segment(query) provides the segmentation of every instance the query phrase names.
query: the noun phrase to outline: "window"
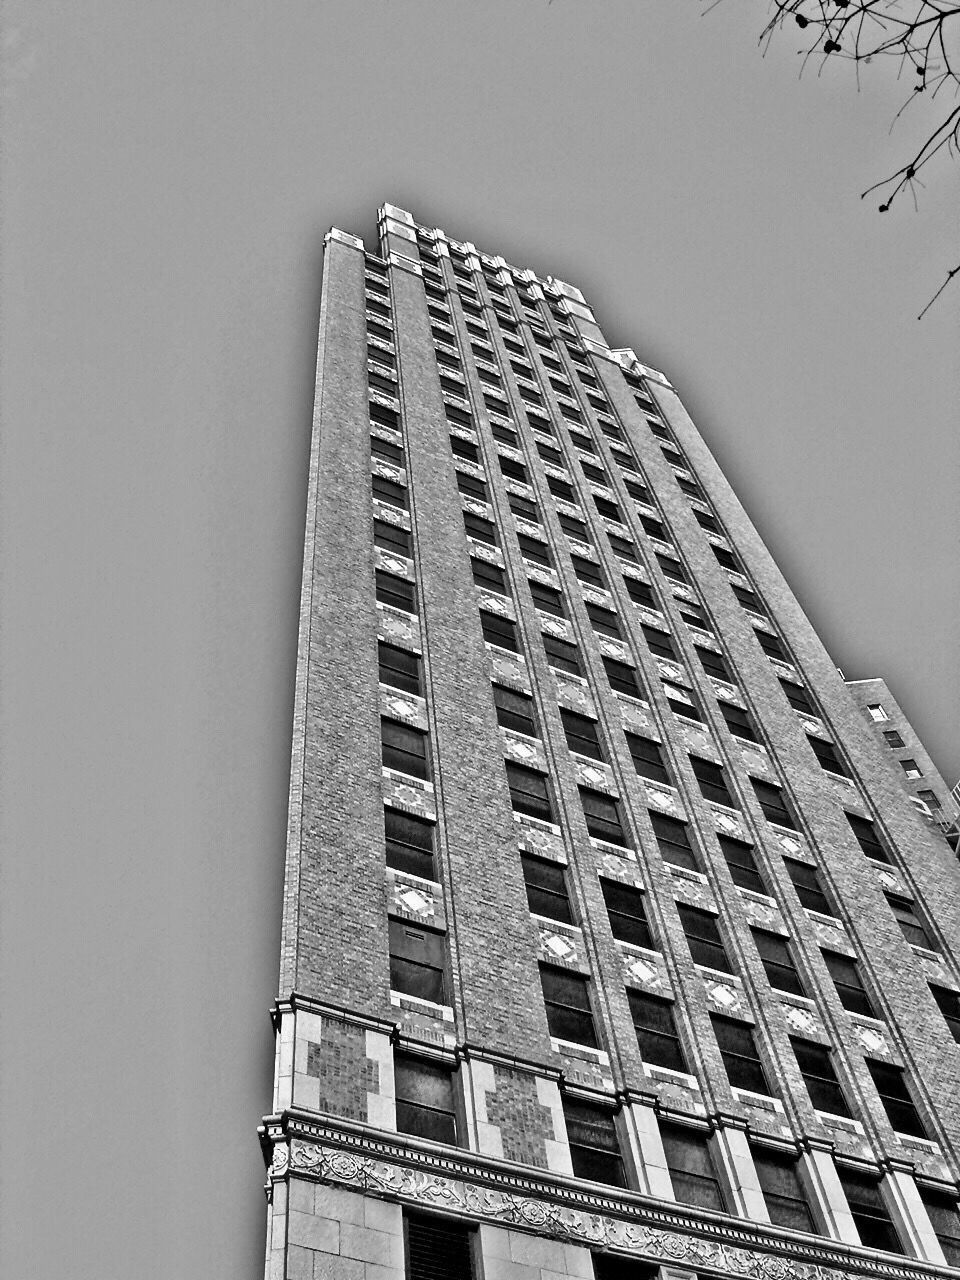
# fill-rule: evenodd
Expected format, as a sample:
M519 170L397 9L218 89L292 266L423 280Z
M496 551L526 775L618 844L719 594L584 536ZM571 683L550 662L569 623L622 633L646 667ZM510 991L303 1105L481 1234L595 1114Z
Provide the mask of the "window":
M766 610L762 602L755 592L736 583L731 583L732 591L742 607L761 616L766 616Z
M376 591L376 599L381 603L409 613L417 613L417 597L415 584L406 579L379 569L375 571Z
M616 614L612 611L596 604L591 601L586 601L585 605L593 630L599 634L620 640L621 636Z
M379 682L417 695L421 694L421 684L420 659L416 654L378 640L378 652Z
M849 1011L872 1017L877 1016L862 982L857 963L853 958L822 948L822 954L827 968L830 973L843 1007Z
M580 714L561 708L560 714L568 746L572 752L598 760L605 760L600 741L597 722Z
M701 500L705 500L703 491L697 483L687 478L678 476L677 481L680 488L687 496Z
M587 980L579 974L540 963L539 969L549 1032L553 1037L597 1048L598 1044L591 1011Z
M579 790L588 829L591 836L623 847L628 844L622 825L618 804L616 800L601 793L581 786Z
M938 949L916 908L916 904L911 899L888 893L886 895L889 904L904 936L909 943L934 951Z
M389 866L429 880L435 880L434 851L434 824L413 815L389 808L384 808L386 861Z
M609 479L605 471L601 467L581 459L581 469L585 477L593 483L609 487ZM609 507L614 504L608 503Z
M485 642L513 652L519 652L515 624L510 620L488 612L481 610L480 617L482 632Z
M503 727L528 736L539 737L536 725L533 700L529 695L494 684L493 692L497 721Z
M486 484L483 480L470 474L457 470L456 479L459 492L484 502L488 502L488 493Z
M450 440L451 448L454 454L459 457L475 464L479 464L480 460L479 452L476 446L471 442L455 435L451 435Z
M837 1173L862 1243L868 1247L902 1253L902 1246L880 1191L880 1179L863 1172L837 1164Z
M643 484L625 477L624 484L627 491L636 502L652 505L651 495L649 489Z
M711 547L718 562L724 568L734 572L743 573L743 569L738 559L727 549L711 543Z
M822 888L816 868L807 863L784 857L784 863L802 906L828 916L835 917L836 913Z
M636 604L651 609L660 611L661 607L649 584L630 575L624 575L623 581L631 600Z
M677 684L672 681L662 680L663 687L667 702L673 711L679 715L701 722L702 716L691 689Z
M505 765L512 804L515 811L547 821L553 821L552 809L546 774L506 760Z
M930 984L930 990L955 1040L960 1044L960 995L957 991Z
M444 403L444 410L447 421L472 429L474 425L472 417L468 410L452 404Z
M622 519L619 507L614 503L609 500L598 495L594 495L594 503L599 514L603 517L618 523L622 523Z
M628 540L613 534L608 534L608 542L615 556L623 560L634 562L638 560L635 544Z
M656 558L663 574L669 579L682 583L687 583L688 580L684 569L678 560L657 552Z
M584 452L595 455L596 451L593 442L590 437L574 430L571 428L569 431L570 438L576 447Z
M558 517L561 528L568 536L585 544L589 544L591 540L586 525L580 520L563 512L558 512Z
M960 1218L956 1196L919 1185L918 1190L948 1265L960 1268Z
M659 743L643 736L626 732L625 736L635 770L639 776L668 785L673 785L671 777L664 761Z
M627 1186L624 1168L618 1141L613 1113L607 1109L583 1103L564 1097L563 1108L574 1176L621 1187Z
M405 921L391 918L389 924L390 968L390 985L393 990L441 1005L445 1004L445 952L444 933Z
M454 1101L452 1073L447 1066L397 1052L394 1057L397 1127L398 1132L413 1134L440 1142L455 1144L457 1140L457 1128Z
M808 734L808 741L823 770L841 776L847 776L847 772L841 760L833 743L815 736Z
M722 854L735 884L739 887L762 894L768 895L768 889L757 867L752 845L728 836L718 834L718 840Z
M550 421L546 418L528 408L526 414L528 423L532 429L543 433L550 436L554 435L553 427Z
M752 934L770 985L776 989L802 996L806 993L794 963L789 944L781 935L757 929L751 929Z
M547 567L551 564L549 548L545 543L524 534L518 534L518 541L522 555L527 561Z
M752 1146L751 1152L758 1178L771 1222L777 1225L811 1233L816 1233L816 1227L798 1171L798 1162L796 1157L764 1147Z
M495 546L497 545L497 539L495 527L489 520L469 512L464 512L463 516L465 529L468 535L476 540Z
M679 451L674 448L662 445L661 450L665 459L672 465L676 467L686 467L686 461Z
M399 415L395 410L375 402L371 402L369 408L369 417L372 422L398 432L400 431L401 423Z
M408 494L406 487L378 475L372 475L372 490L374 498L386 504L405 510L409 509Z
M562 594L554 588L533 580L529 580L529 585L535 606L546 613L560 617L566 617Z
M830 1050L823 1045L797 1037L789 1037L803 1079L814 1108L825 1113L851 1118L850 1110L832 1064Z
M723 770L720 765L710 760L691 755L690 760L692 768L704 798L729 807L738 807L727 786Z
M520 441L518 436L513 430L503 423L495 420L491 424L491 430L495 439L512 447L519 448Z
M632 455L622 452L618 449L611 447L611 453L615 460L622 468L635 473L638 471L637 464Z
M538 440L536 444L537 451L543 460L558 467L563 467L564 463L564 459L560 450L543 442Z
M726 1203L711 1156L707 1134L683 1126L661 1123L660 1129L668 1167L676 1199L683 1203L726 1212Z
M498 594L508 596L509 592L504 571L500 567L489 562L475 557L471 557L471 567L474 581L476 585Z
M805 688L794 682L780 678L780 684L790 705L796 710L812 716L818 714Z
M651 950L656 950L645 912L643 891L616 881L601 879L600 884L607 910L612 933L615 938Z
M751 776L750 780L761 808L767 820L792 830L796 830L796 824L783 792L779 786Z
M670 538L663 524L660 520L641 514L640 521L645 532L651 537L664 542L669 542Z
M567 672L579 676L581 672L578 655L578 650L576 646L544 634L542 638L545 651L549 665L555 669Z
M732 735L746 741L755 742L759 741L750 716L746 710L734 704L718 699L718 706L728 728Z
M628 989L627 997L641 1055L646 1063L682 1072L688 1071L675 1023L672 1001L637 991Z
M659 629L642 623L641 630L648 647L653 654L677 662L677 656L671 636L667 633Z
M385 551L411 558L411 535L408 531L381 520L374 519L374 543Z
M715 650L698 645L694 645L695 649L704 670L708 675L729 684L734 683L723 656Z
M614 691L639 699L643 698L643 691L638 678L638 673L634 667L617 659L603 655L602 660L609 684Z
M873 823L869 820L854 814L847 812L846 817L861 848L865 855L875 861L886 863L890 863L890 858L879 838Z
M667 863L693 870L699 870L699 865L695 850L690 841L687 824L680 820L650 809L649 814L661 856Z
M647 425L652 433L660 439L671 440L672 438L665 425L657 420L647 418ZM645 403L638 398L637 403L642 408L646 407Z
M690 626L709 632L713 631L712 625L704 610L698 605L679 599L678 604L681 618ZM726 677L730 683L736 683L730 677Z
M378 457L389 462L398 467L402 468L405 464L404 449L399 445L378 436L371 436L371 452L374 457Z
M505 476L524 483L528 483L528 478L526 469L523 464L511 458L502 455L498 455L498 460L501 472Z
M694 508L694 515L701 527L716 534L722 534L721 528L713 515L700 509Z
M682 927L688 943L692 958L696 964L729 973L733 971L725 952L719 929L718 916L683 903L677 902Z
M427 746L427 733L388 718L381 718L382 746L382 761L384 766L421 779L429 779L430 773Z
M605 589L606 585L601 568L596 562L573 554L572 561L575 573L579 580L593 586Z
M867 710L872 720L876 722L881 722L886 721L889 717L885 710L881 704L868 704Z
M566 885L564 868L561 864L536 857L526 853L521 853L521 860L529 908L532 913L570 924L574 923Z
M905 743L900 733L894 730L887 730L883 732L883 736L888 745L893 749L900 749L905 747Z
M547 479L548 487L553 495L557 498L573 503L577 501L575 493L571 485L568 482L548 474Z
M764 1095L771 1095L756 1048L751 1025L745 1022L711 1013L710 1018L728 1077L731 1086Z
M900 764L907 778L916 779L924 776L916 760L910 758L900 759Z

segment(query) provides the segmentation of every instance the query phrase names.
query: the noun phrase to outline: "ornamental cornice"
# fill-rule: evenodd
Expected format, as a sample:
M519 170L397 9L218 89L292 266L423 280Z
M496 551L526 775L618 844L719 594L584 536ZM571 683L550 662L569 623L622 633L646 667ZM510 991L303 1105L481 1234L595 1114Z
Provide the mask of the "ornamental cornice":
M757 1280L848 1280L849 1276L880 1277L890 1280L935 1280L960 1271L807 1237L775 1226L767 1228L705 1210L698 1211L628 1191L608 1195L555 1175L520 1172L516 1166L474 1153L443 1151L414 1139L394 1140L345 1123L330 1124L289 1112L268 1118L260 1131L266 1156L271 1157L270 1181L294 1174L365 1193L542 1235L583 1246L634 1253L640 1259Z

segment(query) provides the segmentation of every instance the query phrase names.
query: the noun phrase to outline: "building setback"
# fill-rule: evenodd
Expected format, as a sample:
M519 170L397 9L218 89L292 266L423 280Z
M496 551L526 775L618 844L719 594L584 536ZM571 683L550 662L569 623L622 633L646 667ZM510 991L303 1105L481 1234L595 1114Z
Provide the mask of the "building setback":
M459 243L388 204L381 210L379 255L336 228L326 236L296 687L273 1109L260 1130L268 1167L268 1280L624 1280L738 1276L783 1280L960 1275L960 965L960 866L939 832L925 823L883 758L850 693L666 378L626 350L610 350L580 291Z

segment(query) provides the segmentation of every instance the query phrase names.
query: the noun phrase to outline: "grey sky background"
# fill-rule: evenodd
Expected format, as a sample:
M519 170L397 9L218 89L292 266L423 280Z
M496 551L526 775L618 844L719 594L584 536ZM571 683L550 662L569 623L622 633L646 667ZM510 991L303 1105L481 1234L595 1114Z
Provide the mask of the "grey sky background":
M323 232L333 223L374 241L376 206L389 200L455 236L583 288L609 338L670 375L837 662L850 677L884 675L950 782L959 776L958 612L957 287L918 325L914 318L958 255L956 169L930 182L918 217L905 205L880 218L858 193L899 161L886 132L902 96L885 74L867 75L859 98L847 71L798 77L791 36L764 60L755 47L766 4L728 0L703 19L695 0L503 0L126 3L7 2L4 33L3 188L3 857L3 1275L80 1280L252 1280L262 1274L264 1212L255 1125L269 1107L272 1047L267 1011L275 994L294 661ZM918 137L909 121L892 140Z

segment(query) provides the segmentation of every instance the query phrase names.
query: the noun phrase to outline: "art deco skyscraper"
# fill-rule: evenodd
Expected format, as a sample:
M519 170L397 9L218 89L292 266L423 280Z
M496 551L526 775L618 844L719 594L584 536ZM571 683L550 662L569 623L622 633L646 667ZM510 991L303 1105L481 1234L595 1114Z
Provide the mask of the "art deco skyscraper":
M941 835L915 811L827 654L667 380L628 350L611 350L580 292L418 225L408 212L384 206L378 254L338 229L326 239L297 675L273 1111L261 1129L269 1176L269 1280L534 1280L748 1276L768 1280L941 1276L960 1265L960 961L960 865Z

